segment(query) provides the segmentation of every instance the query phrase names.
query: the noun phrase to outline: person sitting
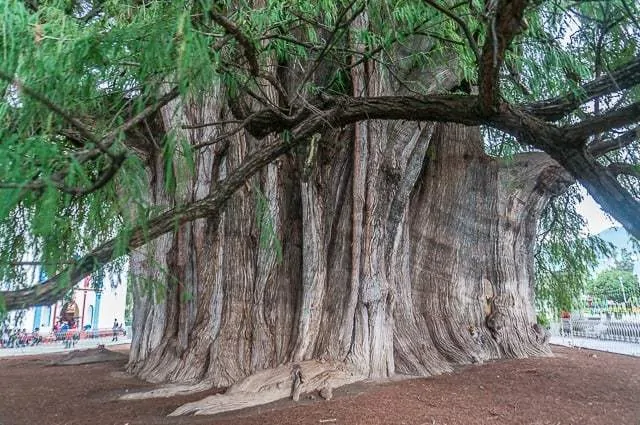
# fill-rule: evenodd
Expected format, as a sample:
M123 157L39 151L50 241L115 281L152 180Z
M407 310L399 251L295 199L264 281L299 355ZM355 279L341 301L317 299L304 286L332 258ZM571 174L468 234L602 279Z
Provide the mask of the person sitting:
M35 346L39 344L40 343L42 339L39 332L40 330L39 328L35 328L31 336L31 346Z
M20 331L19 338L19 343L20 347L25 347L28 345L29 341L29 336L27 333L26 328L24 328Z
M9 330L8 328L4 328L2 334L2 339L1 343L3 348L7 348L9 347L10 335Z
M75 347L77 343L80 339L80 333L81 332L77 331L73 333L72 338L72 343L73 347Z

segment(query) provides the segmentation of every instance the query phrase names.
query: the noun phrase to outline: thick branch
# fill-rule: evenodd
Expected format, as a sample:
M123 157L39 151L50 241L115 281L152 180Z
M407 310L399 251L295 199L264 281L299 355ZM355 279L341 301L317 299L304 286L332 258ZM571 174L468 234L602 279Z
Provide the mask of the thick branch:
M608 153L622 148L628 146L637 141L640 140L640 127L636 127L623 133L616 138L603 140L593 143L588 146L588 152L595 157L599 157Z
M524 110L538 117L547 121L555 121L560 119L581 105L589 101L601 96L614 93L618 91L630 88L640 83L640 57L638 57L618 69L581 86L579 94L572 93L524 106Z
M640 166L624 163L616 162L607 165L607 170L616 176L621 175L625 175L632 176L636 178L640 179Z
M565 160L563 166L574 175L601 207L623 225L628 232L636 238L640 238L640 218L638 214L640 210L640 202L636 199L617 181L616 176L605 167L599 164L585 153L577 151Z
M480 109L485 115L489 115L497 111L500 100L499 72L505 57L505 52L517 34L521 32L526 26L524 22L524 12L529 0L498 0L495 10L485 10L488 32L485 43L483 47L479 65L479 79Z
M623 127L640 121L640 102L636 102L626 107L608 112L608 113L587 119L577 124L566 127L567 133L567 137L574 140L582 140L594 135L600 134L613 129Z
M353 123L359 121L371 119L423 121L452 122L468 125L478 125L484 122L477 110L477 96L459 95L436 95L423 97L417 96L389 96L352 98L338 103L334 108L336 119L336 124L340 126Z

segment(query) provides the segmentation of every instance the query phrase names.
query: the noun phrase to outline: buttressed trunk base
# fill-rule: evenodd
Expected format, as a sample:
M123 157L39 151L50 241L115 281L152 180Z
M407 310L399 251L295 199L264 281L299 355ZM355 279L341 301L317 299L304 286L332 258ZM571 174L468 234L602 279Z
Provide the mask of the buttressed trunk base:
M485 155L479 128L448 124L368 121L352 129L323 136L316 157L303 149L268 166L231 199L220 221L201 220L183 225L175 234L162 237L131 256L132 270L137 276L135 288L134 336L128 369L151 382L206 382L216 386L233 386L225 398L235 394L234 403L217 399L179 409L176 413L217 413L219 404L235 409L300 392L328 388L366 378L386 378L397 373L424 376L450 371L454 366L493 359L550 355L544 336L536 332L533 302L533 252L537 220L548 199L571 182L564 170L542 153L523 154L504 162ZM196 199L260 143L248 137L238 137L223 150L204 149L199 156L193 188L180 196ZM163 163L151 167L151 182L162 182ZM306 386L295 390L296 371L300 372ZM157 187L154 201L167 203L166 195ZM262 390L268 390L272 396L254 396Z

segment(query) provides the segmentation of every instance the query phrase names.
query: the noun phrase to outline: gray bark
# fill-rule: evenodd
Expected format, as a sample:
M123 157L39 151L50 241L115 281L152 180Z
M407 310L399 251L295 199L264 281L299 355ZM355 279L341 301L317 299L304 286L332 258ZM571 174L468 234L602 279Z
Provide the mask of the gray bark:
M187 224L132 255L132 269L137 275L133 339L129 370L150 381L188 382L206 380L221 386L230 385L256 372L290 362L318 359L344 361L363 375L376 378L397 374L428 375L450 370L456 365L491 359L547 355L550 351L534 330L532 257L537 219L549 197L571 183L563 169L543 153L523 154L507 162L488 157L483 151L479 128L458 125L367 122L359 129L323 137L311 176L302 180L301 160L292 154L271 165L231 198L217 227L204 221ZM239 136L224 152L213 154L220 178L260 142ZM282 260L277 259L274 241L257 219L255 186L260 188L267 201L271 228L282 244ZM196 173L193 187L208 183L207 173ZM151 181L162 181L157 174Z
M485 155L479 128L455 124L371 120L321 134L316 153L315 136L255 175L229 199L220 216L181 225L177 231L133 257L139 295L142 282L157 275L145 257L164 267L163 285L153 287L161 302L150 296L136 296L134 314L134 338L128 370L148 380L180 382L205 380L216 386L230 386L257 372L289 363L322 360L345 363L358 377L383 378L399 373L425 376L452 370L454 366L492 359L551 354L533 327L533 253L537 220L548 199L573 182L564 170L545 153L528 153L503 162ZM222 146L198 154L198 169L178 201L200 197L265 143L239 132ZM363 63L352 69L353 92L360 96L382 96L404 90L393 86L371 64ZM180 120L187 125L224 119L221 109L203 101L189 105ZM151 163L150 182L155 188L163 181L161 164ZM433 73L446 86L456 83L446 67ZM194 143L215 135L189 131L184 134ZM165 115L165 126L176 128L175 115ZM282 258L278 258L274 236L281 242ZM259 194L267 208L257 209Z

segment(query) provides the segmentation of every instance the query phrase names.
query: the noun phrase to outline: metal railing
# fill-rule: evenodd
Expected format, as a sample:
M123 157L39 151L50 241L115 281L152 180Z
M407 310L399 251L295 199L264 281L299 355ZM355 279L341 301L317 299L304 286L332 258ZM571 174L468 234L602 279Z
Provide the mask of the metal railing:
M112 329L80 330L74 329L43 334L36 334L8 335L4 335L0 341L0 357L5 356L26 355L44 353L50 353L72 349L91 348L101 345L107 345L127 343L131 341L130 329L125 328L117 331L117 340Z
M574 315L570 318L564 318L551 325L551 343L593 349L631 355L640 356L640 315L634 314L627 314L616 318L609 315L593 316Z

